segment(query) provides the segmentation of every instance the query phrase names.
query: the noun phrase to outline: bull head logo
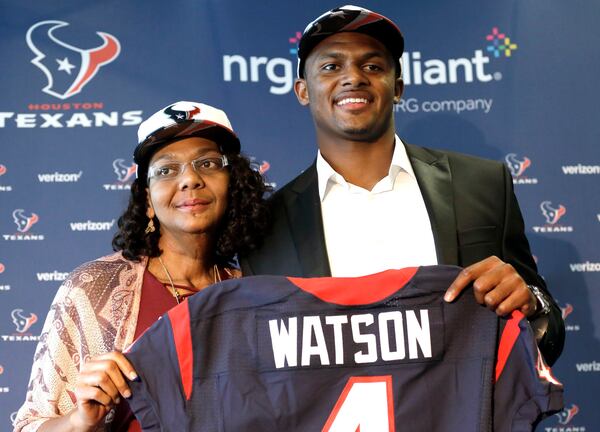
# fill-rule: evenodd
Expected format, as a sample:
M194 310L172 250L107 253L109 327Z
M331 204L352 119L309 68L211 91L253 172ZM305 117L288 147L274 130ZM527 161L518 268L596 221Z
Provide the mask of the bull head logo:
M540 206L542 212L545 218L547 223L552 225L557 223L560 218L566 213L566 209L562 204L557 208L553 208L550 201L543 201Z
M579 411L579 409L577 405L572 404L570 408L566 408L564 409L560 412L555 415L559 418L559 423L563 425L566 425L570 423L573 418Z
M25 333L37 320L37 315L32 313L28 316L23 315L23 309L14 309L11 314L12 320L16 327L17 332L21 333Z
M510 152L505 158L506 163L513 177L517 177L521 176L526 169L531 165L530 159L526 157L522 160L518 159L516 154Z
M23 209L15 209L12 214L15 223L16 223L18 231L24 233L28 231L33 225L39 221L39 218L37 214L33 213L29 216L26 216Z
M564 321L571 313L572 313L574 309L572 305L568 303L564 306L566 307L561 307L562 317Z
M253 156L251 159L250 166L252 169L260 173L260 174L264 174L266 172L270 169L270 163L267 161L262 160L262 163L257 162Z
M200 107L191 104L188 106L185 104L177 103L165 108L163 112L176 122L181 122L194 119L193 118L196 114L200 113ZM191 109L186 109L186 107L189 108Z
M136 167L137 167L135 163L129 166L126 164L124 159L117 159L113 161L113 169L116 174L119 181L124 183L130 179L136 172Z
M26 35L27 44L37 57L30 61L46 75L48 85L41 91L63 100L81 92L83 88L96 74L100 67L113 61L120 54L120 42L113 36L103 32L96 32L103 41L102 45L91 49L83 49L75 47L60 40L54 34L55 30L68 25L66 22L53 20L39 22L29 28Z
M7 170L6 166L5 166L1 164L0 165L0 176L4 175L5 174Z

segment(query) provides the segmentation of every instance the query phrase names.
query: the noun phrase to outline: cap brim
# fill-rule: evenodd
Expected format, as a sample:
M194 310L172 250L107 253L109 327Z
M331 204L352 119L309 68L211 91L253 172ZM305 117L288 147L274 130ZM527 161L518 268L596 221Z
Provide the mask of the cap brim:
M239 139L235 133L218 124L205 120L201 122L189 121L178 123L170 127L161 129L156 131L134 149L134 162L138 164L147 163L150 157L161 148L168 144L188 137L197 136L209 139L215 142L223 153L240 153L241 148Z

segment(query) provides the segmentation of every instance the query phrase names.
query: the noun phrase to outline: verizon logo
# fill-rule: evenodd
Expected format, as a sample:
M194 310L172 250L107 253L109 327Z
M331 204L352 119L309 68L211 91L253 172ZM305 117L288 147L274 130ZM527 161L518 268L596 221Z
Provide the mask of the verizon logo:
M67 277L69 273L67 272L59 272L55 270L56 271L50 272L37 272L36 274L38 281L43 282L60 281L64 281Z
M592 361L593 362L583 363L576 363L576 368L578 372L600 372L600 362Z
M561 166L562 170L565 175L587 175L600 174L600 165L586 165L578 164L576 165L571 165Z
M580 263L573 263L569 264L570 268L572 272L596 272L600 271L600 263L596 262L597 263L587 261L586 262Z
M116 220L114 219L109 222L95 222L90 220L83 222L71 222L70 227L72 231L108 231L112 229Z
M53 183L74 182L78 182L84 172L80 171L77 173L58 173L60 172L37 174L39 182L44 183Z

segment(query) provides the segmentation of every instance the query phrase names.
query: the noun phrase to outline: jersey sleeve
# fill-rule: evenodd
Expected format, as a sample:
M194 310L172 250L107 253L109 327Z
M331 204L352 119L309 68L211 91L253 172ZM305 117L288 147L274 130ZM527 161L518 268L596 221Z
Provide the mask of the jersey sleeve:
M530 430L544 418L563 409L563 386L552 374L536 344L534 335L526 318L520 312L516 311L502 323L496 363L494 394L494 431ZM520 406L513 406L516 400L523 401Z
M128 402L143 431L187 430L186 419L186 402L190 397L192 389L193 353L191 347L191 335L188 302L184 302L172 309L148 329L124 354L132 364L138 375L139 379L130 383L132 395Z

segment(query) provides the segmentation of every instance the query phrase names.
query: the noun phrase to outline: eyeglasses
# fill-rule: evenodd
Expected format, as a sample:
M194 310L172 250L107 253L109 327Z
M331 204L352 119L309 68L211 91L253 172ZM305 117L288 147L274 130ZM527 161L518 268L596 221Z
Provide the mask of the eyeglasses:
M229 161L225 155L218 157L200 158L184 163L171 161L167 162L159 163L150 167L148 171L148 180L152 179L159 180L172 180L183 174L187 165L190 164L196 173L202 176L207 175L209 176L219 172L229 165Z

